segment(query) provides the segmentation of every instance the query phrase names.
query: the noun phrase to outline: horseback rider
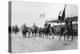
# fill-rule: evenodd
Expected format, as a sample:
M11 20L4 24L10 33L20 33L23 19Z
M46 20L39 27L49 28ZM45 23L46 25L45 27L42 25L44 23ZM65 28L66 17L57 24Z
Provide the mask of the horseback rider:
M64 34L65 28L64 26L61 26L60 31L60 36L59 40L60 40L62 35ZM64 39L65 41L65 37L64 35Z
M51 25L47 23L44 24L45 30L45 35L47 36L51 34Z
M72 38L73 41L73 30L72 26L73 28L72 24L72 20L68 20L67 22L66 20L66 29L67 33L66 31L67 35L67 41L69 37L71 34Z
M70 41L73 41L73 30L72 19L70 22L70 35L72 36L72 40Z
M22 25L22 31L23 37L26 37L27 27L25 23Z
M16 35L19 30L18 26L16 24L14 28L15 33Z
M36 35L38 31L37 32L38 28L35 23L33 24L32 35L33 33L36 37Z

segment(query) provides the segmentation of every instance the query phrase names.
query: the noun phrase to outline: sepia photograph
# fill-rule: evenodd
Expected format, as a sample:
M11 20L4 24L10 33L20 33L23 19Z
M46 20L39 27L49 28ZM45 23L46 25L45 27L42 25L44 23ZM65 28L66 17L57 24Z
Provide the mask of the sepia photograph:
M9 37L9 52L12 53L22 53L35 52L50 51L66 50L69 50L78 49L78 5L74 4L66 4L52 3L34 2L18 1L10 1L9 4L9 23L8 27Z

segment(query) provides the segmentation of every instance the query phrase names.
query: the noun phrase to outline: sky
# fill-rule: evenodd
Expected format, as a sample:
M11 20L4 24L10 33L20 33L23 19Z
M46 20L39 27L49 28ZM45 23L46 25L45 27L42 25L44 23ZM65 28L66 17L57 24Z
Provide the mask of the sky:
M34 2L29 2L19 1L16 1L12 2L12 25L18 25L19 27L23 24L26 23L27 26L32 27L34 22L37 26L42 27L43 27L46 20L48 21L49 20L54 20L58 19L59 12L62 11L63 11L65 4L58 4L52 3L54 4L50 3L52 4L48 3L44 3ZM66 8L66 17L77 16L78 14L78 9L77 5L67 5Z

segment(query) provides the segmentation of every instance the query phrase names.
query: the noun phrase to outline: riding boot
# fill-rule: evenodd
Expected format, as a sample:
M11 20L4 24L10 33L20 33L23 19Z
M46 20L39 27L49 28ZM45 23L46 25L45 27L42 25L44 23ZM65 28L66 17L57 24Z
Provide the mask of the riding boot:
M72 35L72 40L70 41L73 41L73 37Z

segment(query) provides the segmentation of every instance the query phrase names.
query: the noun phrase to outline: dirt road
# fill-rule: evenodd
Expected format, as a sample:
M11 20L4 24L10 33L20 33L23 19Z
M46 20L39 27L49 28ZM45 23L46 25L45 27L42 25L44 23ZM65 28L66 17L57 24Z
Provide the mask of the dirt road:
M18 35L12 34L12 51L13 53L17 53L30 52L34 52L47 51L61 50L73 49L77 49L78 45L77 47L78 44L77 39L73 39L75 40L73 42L69 41L64 41L62 37L62 40L58 40L58 36L57 35L57 39L55 35L55 39L48 38L38 37L27 38L23 38L21 34L16 34Z

